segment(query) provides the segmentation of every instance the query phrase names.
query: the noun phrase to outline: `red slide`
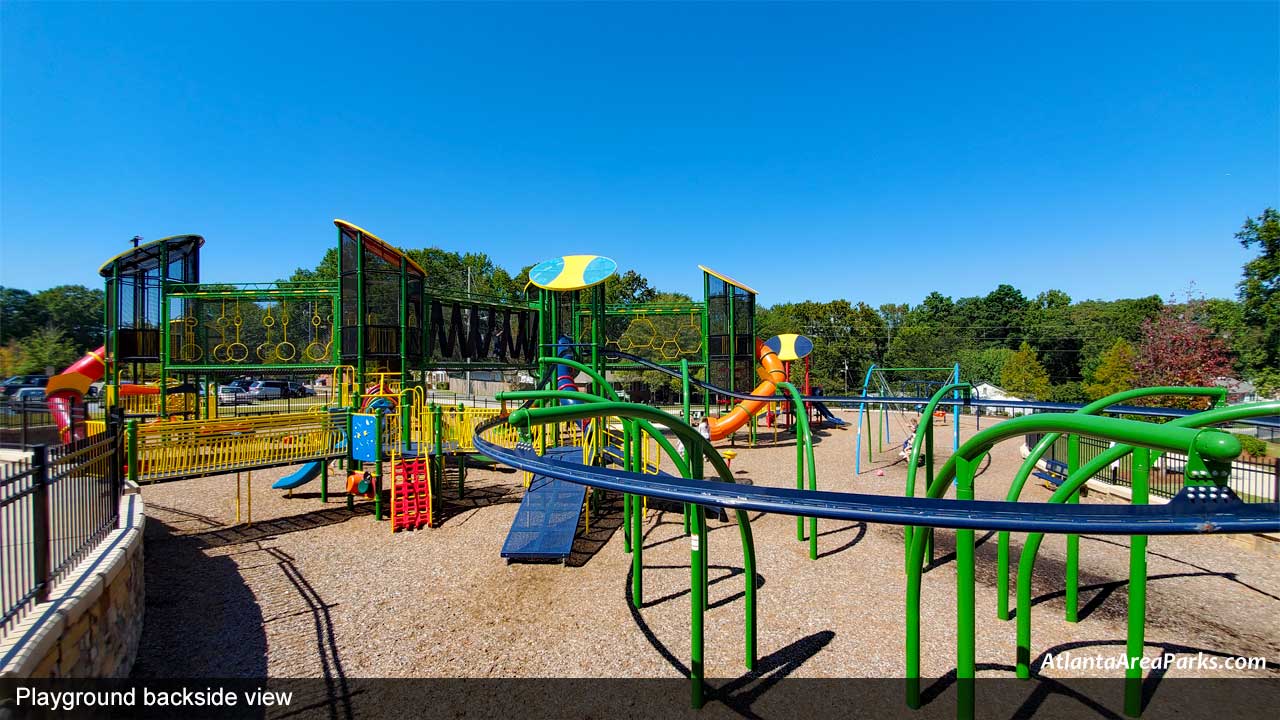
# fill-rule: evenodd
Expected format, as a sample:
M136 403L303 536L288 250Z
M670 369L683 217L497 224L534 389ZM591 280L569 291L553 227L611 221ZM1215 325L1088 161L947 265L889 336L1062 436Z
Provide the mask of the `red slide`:
M74 425L71 420L71 408L73 404L82 404L91 384L103 378L105 370L105 346L89 352L61 373L51 378L45 388L47 404L58 428L63 442L80 439L85 436L85 424ZM121 393L127 395L156 394L159 388L141 385L129 385L129 392L122 388Z
M728 436L742 426L765 406L768 401L760 400L744 400L737 405L729 413L721 417L708 420L712 440L718 440ZM761 375L762 381L750 394L760 396L772 395L776 392L777 384L786 380L783 363L774 351L770 349L762 342L757 343L757 352L762 370Z
M85 432L83 423L75 427L75 437L72 437L72 426L70 410L73 403L82 404L91 384L101 379L105 370L105 345L88 353L60 374L50 378L46 388L46 401L64 442L82 438Z

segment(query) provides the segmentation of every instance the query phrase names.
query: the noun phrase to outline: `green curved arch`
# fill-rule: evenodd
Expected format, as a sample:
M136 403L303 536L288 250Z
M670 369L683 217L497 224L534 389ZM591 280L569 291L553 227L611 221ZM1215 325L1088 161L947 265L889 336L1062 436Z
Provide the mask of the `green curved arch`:
M1216 406L1225 400L1227 393L1226 388L1159 386L1155 387L1133 389L1112 394L1081 407L1076 413L1091 415L1100 413L1112 405L1139 398L1164 395L1183 396L1206 396L1214 398ZM1049 433L1044 436L1031 450L1015 475L1005 499L1010 502L1018 501L1021 493L1040 459L1060 437L1062 433ZM1010 532L1001 530L998 534L997 549L997 618L1008 621L1008 583Z
M999 441L1033 432L1067 432L1094 436L1130 445L1138 445L1159 450L1194 451L1207 458L1226 461L1239 455L1242 448L1238 439L1226 433L1185 427L1171 423L1160 425L1129 420L1072 413L1033 415L1010 419L977 434L964 443L947 461L928 490L928 497L940 498L952 479L956 477L959 464L964 462L971 472L974 463ZM920 596L926 533L914 533L911 539L907 569L906 628L906 649L907 703L912 708L920 706ZM971 693L972 668L957 668L963 689ZM958 603L958 612L964 616L967 625L971 620L972 603ZM972 662L971 647L958 653ZM957 555L959 564L964 563L958 546ZM1103 452L1092 464L1108 454ZM971 493L971 487L959 489ZM960 636L968 634L962 629Z
M1037 554L1043 539L1043 533L1029 533L1020 554L1017 590L1017 676L1024 679L1030 676L1030 580ZM1190 429L1280 413L1280 400L1212 409L1173 420L1161 427ZM1065 480L1046 502L1062 503L1075 494L1094 474L1134 450L1131 443L1110 448L1082 466ZM1238 444L1239 440L1227 435Z

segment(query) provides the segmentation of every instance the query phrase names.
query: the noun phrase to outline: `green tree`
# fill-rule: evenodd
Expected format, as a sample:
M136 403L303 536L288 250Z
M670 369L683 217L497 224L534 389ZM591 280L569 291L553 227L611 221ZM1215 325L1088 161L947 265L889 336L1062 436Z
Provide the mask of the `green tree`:
M61 285L37 293L34 297L35 301L43 309L46 322L64 333L74 348L80 352L100 346L102 342L104 292L100 289L90 289L81 285Z
M1280 212L1268 206L1258 218L1248 218L1235 237L1246 250L1257 246L1259 255L1244 265L1242 279L1238 286L1245 322L1259 332L1261 350L1250 369L1273 368L1280 367Z
M51 327L46 327L37 330L20 342L21 348L21 361L19 373L54 373L59 372L75 360L79 355L76 349L61 330Z
M1072 307L1070 296L1061 290L1052 289L1041 293L1030 303L1024 317L1025 337L1040 355L1053 383L1063 383L1080 378L1081 357L1084 340L1076 324L1076 309Z
M1001 386L1013 395L1029 399L1046 399L1050 396L1051 386L1048 373L1038 359L1034 350L1024 341L1016 352L1009 357L1002 370L1001 377Z
M1209 329L1194 320L1203 301L1192 301L1180 306L1166 305L1156 318L1145 322L1142 327L1143 337L1137 348L1134 364L1138 383L1143 386L1213 386L1218 378L1229 375L1232 369L1227 345ZM1173 399L1174 404L1189 408L1207 406L1207 399Z
M654 301L658 293L644 276L633 270L628 270L607 281L605 289L605 304L636 305Z
M46 312L33 294L25 290L0 286L0 343L4 343L30 335L35 330L44 326L48 320Z
M961 368L961 379L975 385L981 383L989 383L1000 386L1002 372L1010 357L1015 354L1014 350L1002 347L992 347L990 348L961 350L958 354L958 358Z
M874 309L864 303L853 304L846 300L835 300L828 302L786 303L759 310L757 314L757 333L763 338L785 333L800 333L814 341L814 350L810 358L811 384L823 387L828 393L843 392L847 384L852 388L859 383L868 366L875 361L883 349L887 330L883 317ZM803 361L792 365L793 381L803 382Z
M1124 339L1117 339L1113 344L1102 356L1089 381L1084 384L1084 392L1088 399L1094 400L1136 387L1137 375L1134 369L1135 353L1133 345Z

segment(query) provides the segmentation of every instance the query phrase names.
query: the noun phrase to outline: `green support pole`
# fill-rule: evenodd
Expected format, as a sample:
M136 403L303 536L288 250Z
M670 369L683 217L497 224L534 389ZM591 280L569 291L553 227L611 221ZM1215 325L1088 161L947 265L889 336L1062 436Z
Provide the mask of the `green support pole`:
M1009 565L1009 535L1008 531L1002 531L999 535L997 550L997 619L1008 621L1009 617L1009 601L1008 597L1009 577L1008 571Z
M375 519L379 521L383 520L382 505L382 484L383 474L382 451L384 439L383 434L383 423L385 418L383 409L379 408L375 413L376 418L374 436L374 447L376 448L377 458L374 464L374 471L373 484Z
M632 585L631 594L633 606L637 608L642 607L643 589L643 498L637 495L632 498ZM624 457L626 461L626 468L633 472L641 472L640 444L638 434L633 433L632 442L628 447Z
M932 422L932 412L920 422L926 427L924 451L925 455L926 487L932 487L934 475L934 465L933 461L934 449L934 430ZM926 551L925 556L928 562L932 563L934 556L934 538L935 534L933 528L926 528L925 531Z
M704 561L705 543L707 532L705 516L700 506L694 506L694 512L696 531L691 537L691 553L690 557L691 579L691 646L690 661L691 703L693 708L698 709L704 705L704 628L706 579Z
M353 442L353 422L354 410L348 410L346 421L347 453L347 469L349 473L358 471L362 469L362 463L358 464L354 457ZM348 490L346 497L347 510L354 509L354 499L352 493Z
M329 472L329 461L327 459L322 462L321 471L321 500L322 504L327 503Z
M445 467L443 448L443 418L442 407L434 404L431 407L432 430L434 449L431 460L433 467L432 480L431 484L434 490L443 490L443 483Z
M744 568L747 583L744 598L745 625L744 634L745 666L750 672L756 669L756 633L757 629L756 614L756 593L757 577L753 536L749 522L743 522L740 512L738 520L743 548Z
M356 279L357 325L358 329L357 336L356 389L356 406L361 408L363 401L363 391L366 383L365 372L366 368L365 355L366 326L365 307L364 247L363 233L358 233L357 238L357 245L356 262L357 268Z
M126 423L127 445L128 479L132 483L137 485L139 480L138 453L138 420L132 419Z
M705 374L703 380L710 383L712 379L710 360L709 345L708 339L710 331L709 324L709 309L710 301L709 276L705 271L703 275L704 293L704 301L701 316L702 359ZM704 389L703 393L704 417L710 417L710 393ZM685 528L687 534L690 528Z
M168 259L168 243L160 243L160 319L160 354L161 358L159 378L159 414L161 418L167 418L168 363L162 359L168 356L169 327L168 306L166 297L167 293ZM140 380L135 377L135 383Z
M963 719L973 718L975 712L976 639L975 576L975 531L971 529L956 530L957 630L957 717ZM973 482L978 462L960 458L956 465L956 476L958 481L956 496L958 500L974 500Z
M1074 623L1078 621L1078 598L1079 576L1078 569L1079 557L1079 534L1067 534L1066 539L1065 609L1065 621ZM1068 437L1068 478L1079 469L1080 452L1079 435L1073 434ZM1077 491L1071 495L1067 502L1073 504L1079 504L1080 495Z
M409 404L402 395L400 401L401 431L399 440L402 455L408 450L411 442L411 416Z
M683 421L687 424L691 424L691 388L688 359L681 358L681 365L682 397ZM691 513L689 504L685 503L683 509L683 527L685 536L690 534ZM691 462L691 450L686 446L684 450L684 457L687 464ZM707 343L703 342L704 348Z
M1130 570L1128 600L1128 620L1126 644L1126 654L1128 662L1126 666L1124 696L1124 713L1130 717L1140 717L1142 709L1142 685L1143 673L1139 662L1144 652L1147 581L1147 550L1148 536L1136 535L1130 537ZM1132 454L1132 504L1144 505L1149 503L1149 478L1152 454L1149 449L1139 448Z
M401 255L399 266L399 303L400 307L398 332L399 338L399 348L401 381L403 390L409 380L408 372L407 353L408 301L407 276L407 259ZM406 431L405 435L406 441L405 445L407 448L407 440L408 434ZM400 402L403 406L403 397Z

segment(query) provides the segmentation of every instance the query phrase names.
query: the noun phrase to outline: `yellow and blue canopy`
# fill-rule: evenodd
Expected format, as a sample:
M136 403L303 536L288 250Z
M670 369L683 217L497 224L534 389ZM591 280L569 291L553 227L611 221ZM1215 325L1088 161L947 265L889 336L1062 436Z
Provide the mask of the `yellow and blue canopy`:
M814 348L813 341L803 335L793 334L780 334L765 341L765 345L776 354L780 360L787 362L802 359L811 353Z
M568 291L588 288L603 282L617 271L616 261L606 257L594 255L568 255L544 261L533 267L529 273L530 282L543 289L559 291Z

